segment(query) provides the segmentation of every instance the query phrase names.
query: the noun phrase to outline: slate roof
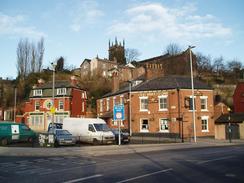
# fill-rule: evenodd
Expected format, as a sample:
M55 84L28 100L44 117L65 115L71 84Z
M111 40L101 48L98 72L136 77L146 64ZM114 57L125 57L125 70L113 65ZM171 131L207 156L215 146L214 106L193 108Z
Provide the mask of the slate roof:
M156 78L154 79L148 80L137 85L131 88L131 91L142 91L161 90L167 90L179 88L180 89L191 89L191 78L188 76L165 76L163 77ZM196 79L194 79L194 89L199 89L212 90L212 88L206 84ZM116 95L124 93L129 91L129 82L125 87L114 93L109 93L103 96L102 98Z
M79 88L79 89L81 88L77 85L73 85L70 81L62 80L56 80L55 83L55 88L64 88L62 87L71 88L75 87L73 88ZM37 86L34 88L32 89L48 89L52 88L53 84L52 82L49 82L45 83L39 86Z
M240 123L244 122L244 113L232 113L228 114L224 114L222 115L217 119L215 121L215 123L230 123L228 122L235 123ZM229 121L229 117L230 115L230 119Z

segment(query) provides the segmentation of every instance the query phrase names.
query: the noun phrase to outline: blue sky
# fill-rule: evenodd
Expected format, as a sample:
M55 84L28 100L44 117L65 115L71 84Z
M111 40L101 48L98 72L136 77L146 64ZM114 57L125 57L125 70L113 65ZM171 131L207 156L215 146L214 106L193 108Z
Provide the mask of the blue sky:
M172 42L179 44L184 50L190 45L196 45L194 52L198 52L215 57L223 56L225 60L238 59L244 66L244 13L243 9L244 5L244 0L160 0L93 0L44 0L40 1L24 0L12 0L10 1L0 1L0 68L0 77L7 78L5 77L15 78L17 74L16 65L16 50L18 42L22 38L27 38L31 41L38 41L40 37L44 37L45 52L44 55L44 67L51 66L49 64L61 56L65 57L66 64L78 67L85 58L93 58L97 56L104 58L108 58L108 39L114 40L116 35L119 41L125 40L126 48L135 48L141 53L140 60L160 55L168 44Z

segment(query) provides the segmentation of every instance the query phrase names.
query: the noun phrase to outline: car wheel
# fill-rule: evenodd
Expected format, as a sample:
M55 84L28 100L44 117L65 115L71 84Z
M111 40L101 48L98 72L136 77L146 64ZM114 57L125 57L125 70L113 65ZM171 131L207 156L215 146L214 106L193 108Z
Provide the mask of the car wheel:
M93 145L98 145L99 143L100 142L96 139L93 139Z
M2 146L6 146L8 144L8 140L4 138L5 139L1 139L1 144Z

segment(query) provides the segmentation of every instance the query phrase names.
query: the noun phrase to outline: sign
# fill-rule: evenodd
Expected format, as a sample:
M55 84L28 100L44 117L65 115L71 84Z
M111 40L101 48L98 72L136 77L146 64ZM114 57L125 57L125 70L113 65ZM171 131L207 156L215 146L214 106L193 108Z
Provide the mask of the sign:
M56 109L53 105L50 110L51 113L54 114L56 110Z
M113 119L116 120L124 120L124 105L120 104L118 105L114 105L113 112Z
M43 106L45 109L50 110L53 105L53 101L50 99L48 99L44 101Z

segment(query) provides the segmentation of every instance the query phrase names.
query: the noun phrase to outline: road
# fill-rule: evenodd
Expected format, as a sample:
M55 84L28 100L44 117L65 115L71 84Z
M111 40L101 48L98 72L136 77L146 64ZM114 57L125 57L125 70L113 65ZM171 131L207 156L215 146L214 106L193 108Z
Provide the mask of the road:
M130 154L94 156L90 155L84 156L56 156L27 156L0 156L0 182L32 182L30 183L40 182L44 183L55 182L71 183L80 182L107 182L105 183L115 182L119 183L126 182L177 182L181 183L188 182L202 182L206 183L217 182L225 183L238 182L244 182L244 145L235 145L237 146L215 147L207 147L169 150L159 150L151 152L135 152Z

